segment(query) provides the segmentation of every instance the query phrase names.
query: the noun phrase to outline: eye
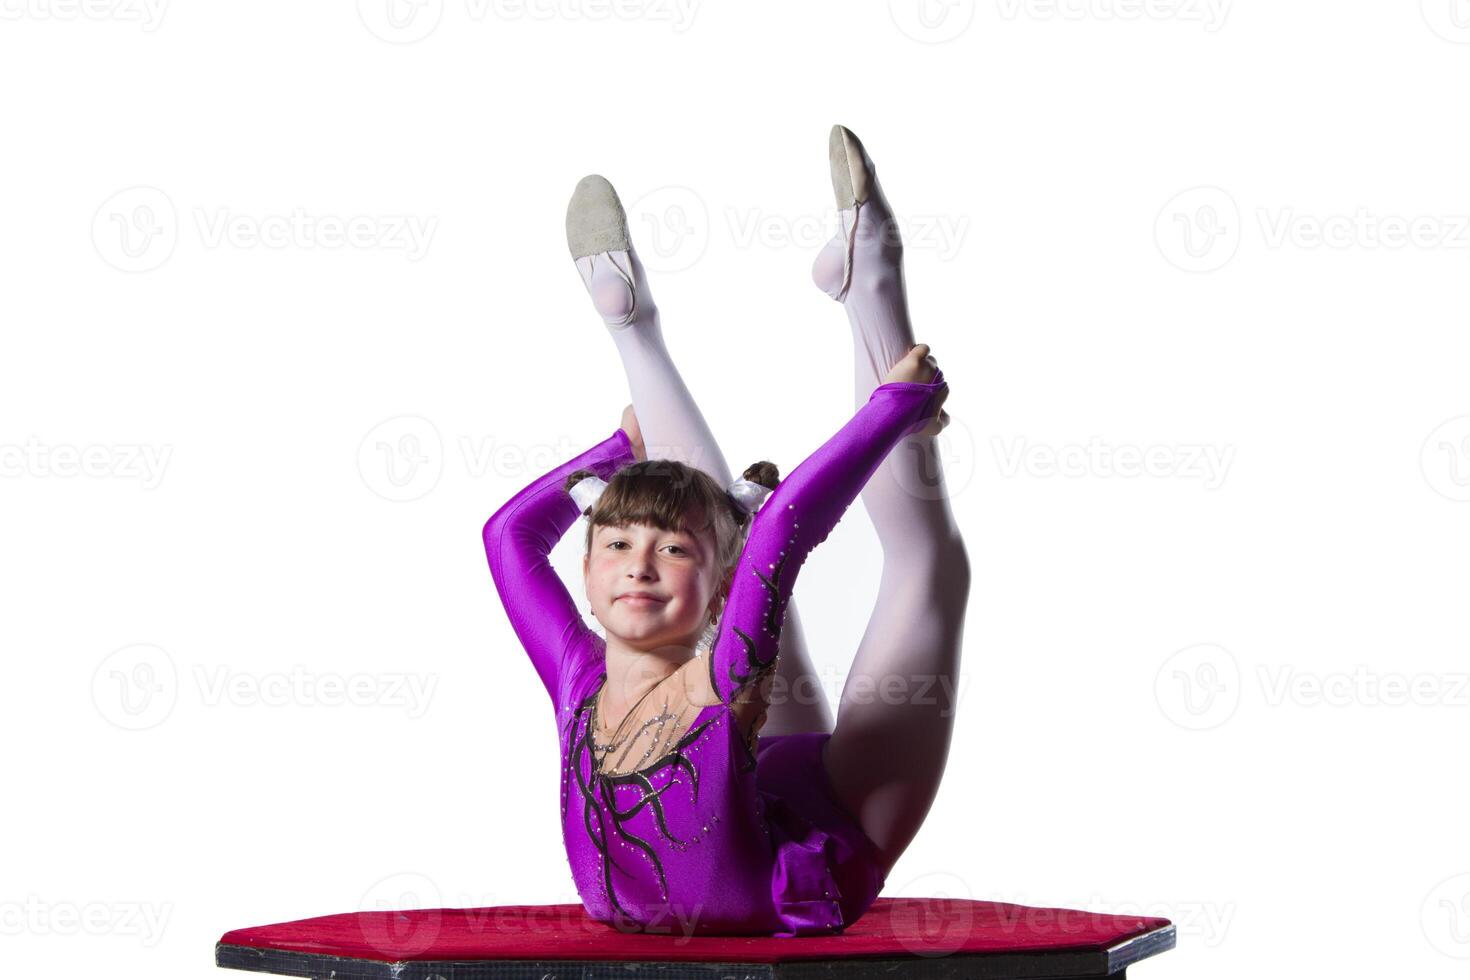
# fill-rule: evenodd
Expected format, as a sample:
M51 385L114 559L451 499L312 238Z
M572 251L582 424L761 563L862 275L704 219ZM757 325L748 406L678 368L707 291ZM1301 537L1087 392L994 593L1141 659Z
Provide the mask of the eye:
M623 539L613 539L606 544L606 547L613 550L621 550L618 546L627 544Z
M687 556L691 553L681 545L675 544L671 544L667 546L680 556Z

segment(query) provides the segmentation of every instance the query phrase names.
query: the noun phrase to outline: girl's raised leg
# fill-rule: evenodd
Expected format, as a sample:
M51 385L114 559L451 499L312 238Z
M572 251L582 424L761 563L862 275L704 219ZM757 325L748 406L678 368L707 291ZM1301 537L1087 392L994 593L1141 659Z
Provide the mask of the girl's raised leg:
M567 237L573 258L598 312L609 330L625 369L634 408L649 459L674 459L703 471L725 487L734 480L720 447L665 346L659 316L647 276L629 237L625 213L611 184L600 175L588 175L577 185L567 211ZM820 686L816 681L794 599L788 606L780 643L777 679L762 734L771 735L798 732L831 732L833 722Z
M934 436L913 434L895 447L860 495L880 539L884 560L877 600L845 683L834 732L825 749L825 762L833 787L886 858L885 875L915 836L934 800L944 769L953 725L963 626L970 581L968 557L952 513ZM898 228L865 149L849 130L834 125L828 145L841 230L816 258L812 277L827 294L842 303L850 323L854 346L854 402L860 406L915 343L907 306Z

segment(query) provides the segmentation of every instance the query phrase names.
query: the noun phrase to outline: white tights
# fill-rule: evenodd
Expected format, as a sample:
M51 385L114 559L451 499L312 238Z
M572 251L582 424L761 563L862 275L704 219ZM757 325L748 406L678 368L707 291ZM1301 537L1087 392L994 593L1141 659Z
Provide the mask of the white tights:
M575 260L598 311L609 328L625 369L635 413L648 459L674 459L704 471L724 488L734 477L712 432L668 353L647 278L635 250L600 253ZM832 716L816 678L794 597L788 602L780 640L777 675L780 690L788 693L769 705L761 735L833 730Z
M786 693L771 703L761 737L794 732L832 732L823 756L833 788L886 858L885 874L916 834L930 808L944 771L953 724L964 616L970 581L968 558L950 508L934 437L914 434L900 441L860 495L880 539L884 562L878 595L845 684L834 727L815 679L794 597L788 604L781 637L777 690ZM580 258L576 263L622 359L649 459L677 459L705 471L723 486L733 479L722 452L666 349L648 281L635 252L616 251ZM874 178L870 199L840 213L841 231L815 258L813 280L847 312L854 345L854 408L859 407L915 342L906 303L901 244L887 200Z

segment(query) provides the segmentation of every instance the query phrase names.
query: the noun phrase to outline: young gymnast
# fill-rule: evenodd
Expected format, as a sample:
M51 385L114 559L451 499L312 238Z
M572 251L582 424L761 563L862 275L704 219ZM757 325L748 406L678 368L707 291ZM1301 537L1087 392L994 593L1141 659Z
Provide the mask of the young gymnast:
M800 565L860 493L882 540L885 559L879 598L849 676L908 681L910 696L955 675L969 566L943 491L933 439L946 422L947 383L925 345L913 345L903 294L900 246L867 153L849 130L833 127L830 154L842 230L817 259L813 278L847 309L856 345L856 411L847 423L782 481L771 463L758 463L732 482L707 426L663 347L656 309L612 186L597 176L581 181L567 213L570 250L627 368L633 403L612 435L533 482L497 511L483 528L490 568L511 623L554 703L561 735L563 836L574 881L590 917L624 927L702 934L806 935L839 932L867 910L926 813L943 769L953 705L931 697L843 696L834 729L804 705L771 699L772 678L791 652L790 594ZM589 629L546 556L580 513L588 517L583 585L606 639ZM768 708L793 729L762 734ZM644 441L666 455L649 459Z

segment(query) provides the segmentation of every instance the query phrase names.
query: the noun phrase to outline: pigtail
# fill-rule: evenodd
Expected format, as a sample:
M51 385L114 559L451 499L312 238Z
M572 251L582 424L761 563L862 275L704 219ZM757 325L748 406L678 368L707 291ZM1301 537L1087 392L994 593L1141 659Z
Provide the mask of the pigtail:
M750 522L752 516L767 495L779 485L779 471L775 464L768 461L760 461L747 468L741 477L727 486L725 496L737 525L743 528Z
M778 466L770 461L760 461L747 468L742 478L759 484L770 490L775 490L780 482Z

